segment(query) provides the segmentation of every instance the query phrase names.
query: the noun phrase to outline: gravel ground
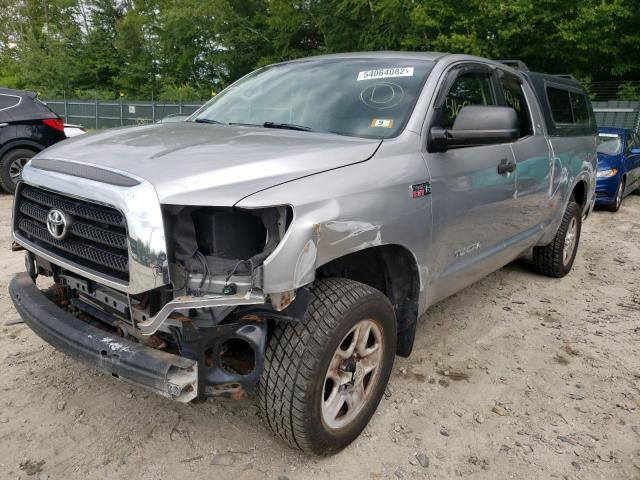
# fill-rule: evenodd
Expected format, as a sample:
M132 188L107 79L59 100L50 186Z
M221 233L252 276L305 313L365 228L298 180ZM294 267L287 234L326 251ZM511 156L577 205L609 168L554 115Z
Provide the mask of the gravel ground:
M628 197L618 213L597 212L586 222L573 272L560 281L533 275L528 260L519 260L430 309L420 322L413 356L396 361L388 393L368 428L356 442L335 457L319 459L305 456L274 440L258 419L253 401L216 400L197 405L177 404L102 375L54 350L23 325L4 326L6 321L18 318L5 289L12 273L23 269L23 254L8 251L11 197L0 196L0 289L0 478L99 479L131 478L154 479L256 478L321 479L485 478L640 479L640 196Z

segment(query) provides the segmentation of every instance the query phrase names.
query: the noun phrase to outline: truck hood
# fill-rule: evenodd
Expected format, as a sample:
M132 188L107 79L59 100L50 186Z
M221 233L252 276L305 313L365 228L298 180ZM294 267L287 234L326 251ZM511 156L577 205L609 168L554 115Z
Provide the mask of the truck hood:
M149 181L156 189L160 202L166 204L231 206L252 193L295 179L367 160L375 153L382 140L355 138L331 134L237 126L200 124L189 122L181 122L130 128L118 128L95 134L83 135L57 144L37 155L43 159L78 161L131 174Z

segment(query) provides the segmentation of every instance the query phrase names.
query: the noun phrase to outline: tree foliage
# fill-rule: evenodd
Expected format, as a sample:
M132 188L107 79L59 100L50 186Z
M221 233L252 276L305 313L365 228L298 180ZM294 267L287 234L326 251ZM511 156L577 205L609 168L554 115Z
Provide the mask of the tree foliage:
M636 53L640 51L640 10L635 0L468 0L461 2L440 0L0 0L0 85L34 89L51 96L63 93L116 98L122 94L128 97L204 98L255 68L269 63L316 54L369 50L404 50L458 52L498 58L520 59L536 70L552 73L570 73L585 81L619 80L630 81L640 78L640 64Z

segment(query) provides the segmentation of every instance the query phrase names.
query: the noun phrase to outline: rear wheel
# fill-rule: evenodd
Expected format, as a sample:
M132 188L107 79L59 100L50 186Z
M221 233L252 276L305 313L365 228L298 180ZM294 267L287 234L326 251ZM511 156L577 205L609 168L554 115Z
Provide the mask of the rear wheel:
M615 194L614 201L611 205L608 206L608 210L611 212L616 212L620 209L622 201L626 180L624 177L621 179Z
M17 183L21 178L23 168L27 163L35 154L35 152L31 150L18 148L10 151L5 154L0 161L0 184L4 190L10 193L14 193Z
M341 450L354 440L366 426L380 402L390 375L395 354L396 332L396 320L392 305L382 293L366 285L346 279L335 278L319 280L314 288L314 300L302 322L277 324L267 348L263 373L257 389L260 410L271 431L295 448L319 455L327 455Z
M559 278L565 276L571 269L575 259L580 238L582 217L580 206L572 196L565 212L559 228L554 239L550 244L540 247L534 247L533 252L533 265L536 272L547 276Z

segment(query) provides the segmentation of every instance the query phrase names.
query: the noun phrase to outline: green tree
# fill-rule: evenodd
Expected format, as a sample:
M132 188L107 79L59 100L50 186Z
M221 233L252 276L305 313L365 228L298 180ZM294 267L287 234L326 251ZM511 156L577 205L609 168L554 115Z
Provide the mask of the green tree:
M640 51L640 11L635 0L469 0L463 2L444 0L38 0L0 0L0 83L55 94L63 91L112 97L124 91L128 98L164 95L181 90L206 96L212 89L217 91L257 67L274 62L322 53L371 50L409 50L465 53L498 58L521 59L533 69L551 73L571 73L583 81L636 80L640 77L640 65L634 52Z
M162 88L158 97L159 100L166 101L175 102L195 100L199 100L206 97L207 94L200 91L191 85L185 84L181 85L171 84L165 84Z
M79 55L80 59L76 85L82 90L92 90L99 89L112 92L109 96L115 96L119 90L116 85L116 79L120 73L123 60L115 46L115 41L118 34L118 26L124 15L124 8L115 4L110 0L93 0L86 5L82 4L81 8L84 30L84 45Z

